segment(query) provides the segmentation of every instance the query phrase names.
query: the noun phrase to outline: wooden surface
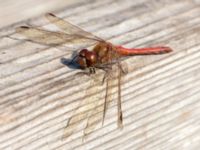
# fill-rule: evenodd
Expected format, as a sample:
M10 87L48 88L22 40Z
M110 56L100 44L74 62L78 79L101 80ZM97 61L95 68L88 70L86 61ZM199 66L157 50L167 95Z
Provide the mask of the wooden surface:
M36 0L38 1L32 0L20 0L22 1L9 0L3 1L5 0L0 0L0 19L1 17L0 28L1 28L5 27L11 24L14 24L18 22L27 19L31 19L29 18L34 17L42 14L46 12L51 12L58 9L66 9L69 4L71 8L74 5L79 5L85 1L81 0L58 0L54 1L44 0Z
M70 58L69 52L54 48L50 48L31 42L20 40L22 36L14 34L14 30L15 26L7 27L1 30L0 49L0 150L52 150L56 149L61 150L73 149L80 150L87 150L92 149L107 150L141 150L159 150L163 149L170 150L199 150L200 142L200 66L200 8L198 0L160 0L162 1L150 0L133 1L131 0L115 0L93 1L87 0L83 3L76 5L68 5L66 9L55 14L76 24L89 31L116 44L121 44L128 47L143 47L153 45L166 45L173 48L173 53L164 55L131 57L124 61L129 65L129 73L123 78L122 91L122 107L124 115L124 126L123 130L117 129L116 118L117 120L116 102L113 102L107 113L103 128L100 123L92 134L84 141L82 141L83 131L84 127L82 123L73 135L66 139L62 140L63 132L69 118L83 98L88 81L84 83L69 80L78 70L72 69L67 67L61 63L61 58ZM44 17L40 17L21 23L43 26L48 24ZM12 40L10 37L17 38Z

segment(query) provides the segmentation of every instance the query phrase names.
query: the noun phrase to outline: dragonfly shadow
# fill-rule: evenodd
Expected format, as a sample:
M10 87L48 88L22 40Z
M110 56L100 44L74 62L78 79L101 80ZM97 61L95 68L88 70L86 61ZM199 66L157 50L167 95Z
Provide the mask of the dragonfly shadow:
M80 65L73 61L73 57L72 59L69 59L62 57L60 60L61 63L66 66L72 69L81 69L80 66Z

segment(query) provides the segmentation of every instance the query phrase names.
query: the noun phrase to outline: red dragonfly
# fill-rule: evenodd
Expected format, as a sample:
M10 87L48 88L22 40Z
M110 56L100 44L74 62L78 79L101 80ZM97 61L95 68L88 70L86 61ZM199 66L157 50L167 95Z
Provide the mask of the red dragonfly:
M88 118L86 126L84 130L84 134L87 135L91 133L94 129L97 123L102 119L102 122L104 122L106 111L112 99L112 92L111 88L114 84L113 79L113 73L118 73L115 77L117 80L117 87L118 93L117 97L118 119L118 127L121 128L123 127L123 115L121 105L121 76L126 72L121 64L121 59L127 56L161 54L169 53L173 50L168 47L160 47L138 48L124 48L123 46L119 46L115 45L96 36L60 18L55 16L54 14L49 13L45 16L50 22L54 24L58 27L64 31L62 32L58 32L48 31L44 29L36 27L32 27L22 26L17 28L16 32L21 34L25 36L30 40L39 43L54 46L64 45L68 51L73 49L77 51L76 55L71 62L79 64L80 68L90 70L86 74L90 75L96 73L96 69L100 69L106 72L103 78L103 83L105 83L106 89L104 100L99 100L96 102L94 102L95 96L86 97L82 102L82 106L76 109L75 113L70 117L67 125L65 129L64 138L68 137L73 133L79 122L83 119ZM95 82L91 82L90 87L90 91L85 91L88 93L93 93L99 88L94 88L91 86L95 86ZM85 48L90 45L96 45L90 50Z

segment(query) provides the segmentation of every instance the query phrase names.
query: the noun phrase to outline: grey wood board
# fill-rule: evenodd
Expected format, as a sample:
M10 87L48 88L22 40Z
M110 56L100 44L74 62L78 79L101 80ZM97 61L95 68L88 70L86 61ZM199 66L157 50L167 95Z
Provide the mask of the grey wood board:
M200 92L200 71L199 64L200 46L199 42L200 36L200 21L199 16L200 12L199 1L192 1L184 0L180 1L170 0L164 0L160 1L150 0L135 1L127 0L108 0L106 1L86 1L81 5L76 5L71 9L57 11L57 15L111 42L129 47L141 47L165 45L172 47L174 52L164 55L138 56L130 57L122 62L128 65L129 73L123 77L122 90L122 107L124 115L124 128L121 130L117 128L117 124L116 89L113 90L114 101L108 109L103 127L100 120L96 128L88 137L85 141L82 141L83 133L85 122L81 122L74 134L66 139L61 139L68 120L72 115L83 99L87 88L91 80L82 78L83 82L75 80L71 80L79 70L69 68L61 63L61 58L70 58L71 54L70 52L62 48L49 47L31 42L22 40L23 37L14 33L15 26L30 24L37 26L42 26L54 30L53 24L48 23L43 16L29 20L1 30L0 47L0 143L0 149L5 150L26 149L30 150L41 149L74 149L78 150L101 149L121 149L126 150L133 149L186 149L195 150L199 148L200 134L199 117L200 111L199 106ZM17 40L9 37L19 38ZM102 95L106 92L103 89ZM93 94L98 96L98 92Z

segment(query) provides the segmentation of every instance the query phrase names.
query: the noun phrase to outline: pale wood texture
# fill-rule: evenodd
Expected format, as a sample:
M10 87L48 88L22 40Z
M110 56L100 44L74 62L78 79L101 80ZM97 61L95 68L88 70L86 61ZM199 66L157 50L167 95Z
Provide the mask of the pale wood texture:
M18 25L1 29L0 49L0 150L51 150L55 149L64 150L72 149L81 150L97 149L102 150L151 150L149 149L158 150L164 149L169 150L198 150L200 145L200 58L200 2L197 0L143 0L139 1L127 0L99 0L93 1L87 0L76 5L71 5L55 14L76 24L89 31L116 44L121 44L128 47L144 47L152 45L166 45L172 47L174 51L171 54L151 56L141 56L131 57L124 61L128 64L129 73L123 77L122 92L122 107L124 114L124 128L121 130L117 129L117 123L116 98L109 108L105 120L103 127L100 122L94 132L88 136L86 140L82 142L84 123L81 123L73 135L66 139L62 140L63 132L68 120L84 96L85 90L88 86L89 80L83 83L79 80L78 85L76 80L70 80L78 70L67 67L61 63L61 57L70 58L69 51L54 48L50 48L31 42L20 40L22 36L14 34L14 28ZM42 16L22 23L49 27L50 29L54 29ZM12 39L6 35L19 39Z
M70 7L79 5L85 1L81 0L51 0L53 1L47 0L22 0L18 1L14 0L9 0L3 1L5 0L0 0L0 16L1 20L0 24L0 28L6 27L8 25L13 24L26 19L40 15L46 12L51 12L55 10L69 8L66 6L70 5Z

